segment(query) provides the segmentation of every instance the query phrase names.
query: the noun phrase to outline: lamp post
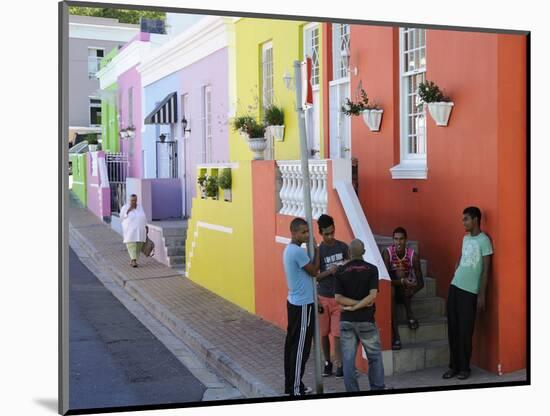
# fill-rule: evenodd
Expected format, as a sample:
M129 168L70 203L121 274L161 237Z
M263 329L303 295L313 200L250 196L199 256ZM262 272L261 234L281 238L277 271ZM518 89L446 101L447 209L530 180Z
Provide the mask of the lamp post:
M191 129L187 129L188 123L188 122L185 117L184 117L181 122L182 126L182 130L184 134L187 132L191 133Z
M310 259L314 258L315 251L314 247L313 226L309 169L306 131L305 118L305 114L302 103L302 94L301 65L300 61L294 61L294 79L296 95L296 109L298 116L298 122L300 139L301 167L303 179L303 188L304 208L306 220L310 231L309 235L308 252ZM312 279L314 299L314 312L315 316L314 323L314 343L316 394L323 394L323 387L321 371L321 361L320 336L318 314L318 302L316 278ZM286 84L288 79L284 78Z

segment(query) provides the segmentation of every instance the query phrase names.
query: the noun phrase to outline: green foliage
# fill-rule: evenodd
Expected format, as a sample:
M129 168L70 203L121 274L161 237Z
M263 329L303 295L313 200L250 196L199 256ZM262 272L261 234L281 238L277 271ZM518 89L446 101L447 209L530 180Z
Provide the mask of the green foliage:
M367 94L364 89L361 89L361 99L356 102L351 101L348 97L346 100L346 103L341 107L341 111L347 116L359 116L365 110L370 108L368 103L369 101Z
M216 198L218 195L218 187L219 189L218 181L217 177L213 176L208 176L206 180L206 184L205 188L206 192L206 196L209 197Z
M256 121L257 120L252 120L250 123L246 124L245 129L246 133L248 134L249 138L260 138L265 136L266 125L262 123L261 124Z
M84 136L84 140L85 140L89 143L87 144L96 145L98 144L97 133L89 133Z
M420 83L418 87L418 95L420 99L423 103L442 102L446 102L450 101L450 98L445 96L438 86L432 81L425 80L427 82Z
M80 7L71 6L73 7L69 7L69 13L72 15L89 16L96 17L113 18L118 19L120 23L135 24L139 24L141 17L152 19L160 19L165 20L166 16L166 12L133 10L114 8L102 8Z
M218 181L219 181L219 187L223 189L231 189L232 185L232 181L231 170L230 168L224 168L222 171Z
M246 127L247 125L255 122L255 120L252 116L248 115L243 115L245 116L239 116L234 118L232 123L234 131L246 131Z
M197 178L197 182L201 188L205 188L207 180L207 176L206 175L202 175Z
M282 108L275 105L271 105L264 110L264 123L269 126L273 126L274 125L278 126L280 125L284 125L284 112Z

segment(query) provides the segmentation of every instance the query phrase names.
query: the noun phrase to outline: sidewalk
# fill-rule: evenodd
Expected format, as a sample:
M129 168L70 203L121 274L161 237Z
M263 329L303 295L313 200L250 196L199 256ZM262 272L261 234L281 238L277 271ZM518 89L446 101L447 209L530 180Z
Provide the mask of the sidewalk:
M152 259L141 257L138 268L130 268L126 248L122 243L120 236L86 209L80 207L71 199L69 210L69 228L71 237L78 241L93 260L107 267L112 273L113 279L179 338L183 340L206 363L214 368L247 397L259 397L282 396L284 388L283 357L285 332L271 324L231 303L185 278L178 272ZM526 380L525 370L499 377L478 368L473 369L471 378L462 382L455 379L444 380L440 377L446 368L437 368L386 377L386 385L396 388L407 388ZM323 378L325 393L345 392L343 379ZM308 386L315 387L313 353L308 361L304 382ZM359 383L362 390L368 390L368 380L365 374L360 376Z

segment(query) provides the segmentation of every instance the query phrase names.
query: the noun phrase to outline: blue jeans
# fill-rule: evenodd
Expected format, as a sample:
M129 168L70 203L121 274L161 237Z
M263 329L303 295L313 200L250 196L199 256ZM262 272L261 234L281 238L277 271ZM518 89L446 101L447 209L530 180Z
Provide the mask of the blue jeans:
M385 388L384 381L384 371L379 334L376 325L370 322L358 322L340 321L340 339L342 352L344 381L347 392L354 392L359 391L359 386L357 381L355 364L358 342L361 342L366 352L369 366L368 373L369 382L371 390L381 390Z

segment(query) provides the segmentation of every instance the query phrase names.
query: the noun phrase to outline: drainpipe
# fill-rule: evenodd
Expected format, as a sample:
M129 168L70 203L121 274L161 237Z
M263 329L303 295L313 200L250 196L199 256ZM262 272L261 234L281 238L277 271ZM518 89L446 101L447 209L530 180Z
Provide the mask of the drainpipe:
M311 201L309 168L308 157L309 156L307 143L305 119L305 112L302 106L301 64L297 59L294 63L294 73L296 89L296 109L298 116L298 122L300 139L301 159L301 167L304 185L303 190L304 206L305 216L310 231L309 235L308 252L310 259L313 259L315 251L314 246L314 237ZM313 291L314 295L314 312L315 316L314 323L314 343L316 394L323 394L323 386L321 372L321 362L320 339L319 320L317 316L318 310L318 301L316 279L312 278Z

